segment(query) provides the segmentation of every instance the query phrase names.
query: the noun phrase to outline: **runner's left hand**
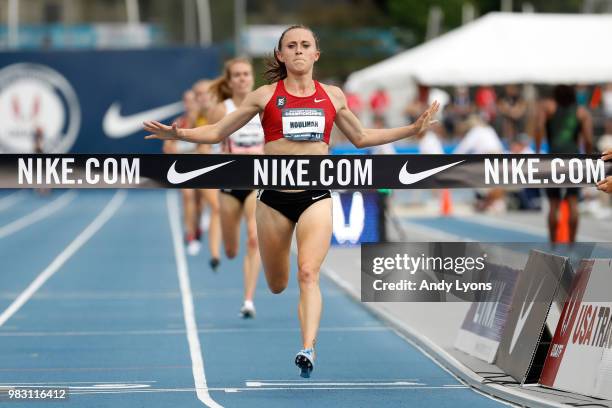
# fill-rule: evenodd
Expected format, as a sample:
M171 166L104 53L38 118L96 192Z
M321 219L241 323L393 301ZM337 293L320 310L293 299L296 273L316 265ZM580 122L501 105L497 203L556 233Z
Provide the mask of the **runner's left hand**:
M438 101L434 101L424 113L420 115L418 119L415 122L415 126L417 131L417 135L420 136L426 132L431 126L437 122L437 120L433 119L438 111L440 105Z
M597 188L600 190L609 194L612 194L612 176L608 176L608 177L602 180L597 183Z
M182 129L177 126L176 122L172 124L172 126L165 125L157 121L148 121L143 123L144 130L153 133L144 137L147 139L174 140L181 140Z

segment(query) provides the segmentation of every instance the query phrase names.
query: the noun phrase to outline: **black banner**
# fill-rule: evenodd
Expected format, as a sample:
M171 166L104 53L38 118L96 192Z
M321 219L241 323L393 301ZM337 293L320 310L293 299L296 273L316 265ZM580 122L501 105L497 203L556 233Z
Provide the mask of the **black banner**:
M399 189L472 188L490 187L515 188L535 187L539 188L592 186L611 172L612 162L604 162L594 155L346 155L324 156L216 155L24 155L5 154L0 156L0 188L34 188L42 186L56 188L209 188L254 189L264 188L281 189L337 189L354 190L388 188Z

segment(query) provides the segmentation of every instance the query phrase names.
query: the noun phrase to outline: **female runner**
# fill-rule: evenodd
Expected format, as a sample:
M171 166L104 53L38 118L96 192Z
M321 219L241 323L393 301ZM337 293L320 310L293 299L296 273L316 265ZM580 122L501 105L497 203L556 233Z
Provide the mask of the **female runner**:
M198 189L199 205L197 211L198 222L204 213L204 219L209 221L204 223L205 229L208 228L208 244L210 255L209 264L213 271L217 272L220 262L220 250L221 240L220 213L217 189ZM195 97L200 109L196 119L196 126L199 127L209 124L209 117L214 101L209 91L211 81L204 79L196 82L193 86ZM200 144L197 148L197 153L202 154L208 154L213 153L213 146L206 144ZM205 204L209 210L209 215L206 217L205 208Z
M255 308L253 300L260 268L260 263L255 216L256 199L255 190L221 189L219 197L222 235L226 256L231 259L237 255L239 246L241 217L245 217L247 229L247 248L243 266L244 282L244 301L239 314L244 318L255 318ZM220 102L213 108L209 118L211 123L217 122L240 106L246 97L253 89L254 82L252 65L248 60L239 58L226 61L222 77L212 83L209 90ZM263 154L264 135L259 116L255 115L247 124L226 138L222 146L225 153L234 154Z
M291 26L280 36L274 59L265 73L270 85L264 85L248 95L238 108L215 124L192 129L183 129L153 121L144 123L144 129L152 133L148 139L177 139L200 143L217 143L245 125L254 115L261 114L265 137L264 153L272 155L328 155L330 134L333 122L357 148L389 143L425 132L430 125L439 105L436 101L411 125L390 129L364 129L359 120L348 110L345 96L340 88L319 83L313 79L313 65L321 57L317 40L310 28L302 26ZM319 271L330 245L332 230L332 207L329 190L287 191L259 190L256 210L257 230L260 252L268 285L272 293L280 293L287 287L289 276L289 264L292 236L295 229L297 245L298 279L300 294L298 309L302 338L302 350L297 353L294 363L300 368L302 377L309 377L314 366L315 356L314 347L322 310L322 300L319 285Z
M185 241L187 253L191 256L197 255L200 250L200 237L201 233L199 225L199 213L198 209L200 205L198 191L193 189L181 189L181 193L183 201L183 218L185 234ZM176 119L177 126L183 128L194 128L199 109L193 90L188 90L183 93L183 102L185 113ZM163 152L167 154L186 154L197 153L197 145L182 141L166 140L163 145Z

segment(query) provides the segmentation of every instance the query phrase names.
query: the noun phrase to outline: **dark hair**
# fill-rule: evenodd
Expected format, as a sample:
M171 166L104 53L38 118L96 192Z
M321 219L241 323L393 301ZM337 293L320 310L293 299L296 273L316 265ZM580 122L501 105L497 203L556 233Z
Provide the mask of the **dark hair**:
M565 107L570 106L576 103L576 95L575 90L573 86L565 85L556 85L553 90L553 95L554 99L560 107Z
M233 93L229 86L229 82L231 77L231 70L232 66L238 63L245 63L252 67L252 65L249 59L239 57L231 59L225 62L224 67L223 74L219 77L212 81L209 87L209 92L216 98L217 102L221 102L232 97Z
M266 68L264 76L268 83L273 83L285 79L287 76L287 70L285 64L279 60L276 54L282 49L282 41L286 33L295 29L304 29L310 31L313 36L317 50L319 50L319 42L317 37L313 31L308 27L304 25L299 24L297 25L293 25L287 28L280 36L277 47L275 48L272 56L267 58L265 62Z

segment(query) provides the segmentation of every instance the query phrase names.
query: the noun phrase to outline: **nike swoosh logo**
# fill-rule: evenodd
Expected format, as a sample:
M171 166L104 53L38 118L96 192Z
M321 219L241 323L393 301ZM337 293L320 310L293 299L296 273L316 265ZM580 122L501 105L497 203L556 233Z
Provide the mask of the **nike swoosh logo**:
M167 176L168 181L172 184L179 184L192 179L216 169L223 166L235 161L233 160L218 164L195 170L183 173L180 173L175 170L176 160L168 171Z
M544 278L535 293L530 302L526 299L522 306L512 337L509 349L509 354L512 354L514 348L527 320L528 320L531 310L540 291L544 282ZM529 293L533 284L533 280L530 284L527 294ZM525 308L528 302L529 305L525 311Z
M310 198L313 200L313 201L325 196L327 193L323 194L319 196Z
M127 116L122 116L120 112L122 105L118 102L114 102L108 109L105 114L103 120L103 131L109 138L116 139L125 137L142 130L142 122L149 120L155 120L160 121L183 112L184 108L182 101L166 105L145 111Z
M408 162L405 163L399 175L399 181L405 185L409 184L413 184L431 176L463 162L466 160L462 160L457 162L442 166L432 169L416 173L409 173L406 168Z
M314 102L317 103L327 100L325 99L327 98L321 99L316 99L315 97Z

